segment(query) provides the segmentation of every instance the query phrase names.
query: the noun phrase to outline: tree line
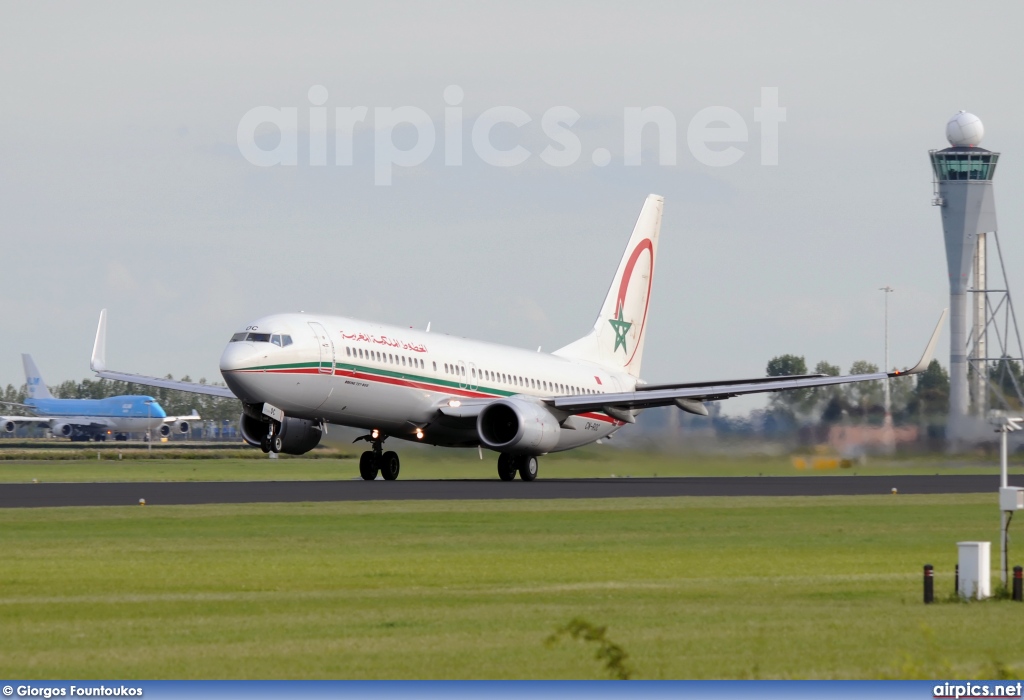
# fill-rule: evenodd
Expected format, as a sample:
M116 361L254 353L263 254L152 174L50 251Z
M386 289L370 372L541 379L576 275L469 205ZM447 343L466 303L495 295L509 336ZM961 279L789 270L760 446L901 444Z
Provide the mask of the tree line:
M775 419L798 424L818 423L833 424L844 420L855 423L880 424L884 418L884 380L862 382L773 393L769 399L769 411ZM949 375L937 360L932 360L925 372L915 375L896 377L889 380L891 411L894 424L942 425L949 411ZM842 373L839 366L821 360L809 371L804 357L790 354L773 357L768 363L766 370L768 376L816 374L838 376ZM879 373L878 365L862 360L853 363L848 372L852 375Z

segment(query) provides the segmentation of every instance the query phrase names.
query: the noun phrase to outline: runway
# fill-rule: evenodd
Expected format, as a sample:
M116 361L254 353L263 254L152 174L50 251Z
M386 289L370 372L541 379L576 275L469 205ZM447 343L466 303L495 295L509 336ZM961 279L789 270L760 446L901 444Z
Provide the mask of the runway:
M417 500L562 499L697 496L806 496L891 494L894 488L901 494L946 494L991 493L996 499L998 475L882 476L702 477L663 478L543 479L534 482L481 480L314 481L215 482L21 483L0 485L0 508L138 505L143 498L147 505L162 505ZM1011 477L1011 485L1024 486L1024 476Z

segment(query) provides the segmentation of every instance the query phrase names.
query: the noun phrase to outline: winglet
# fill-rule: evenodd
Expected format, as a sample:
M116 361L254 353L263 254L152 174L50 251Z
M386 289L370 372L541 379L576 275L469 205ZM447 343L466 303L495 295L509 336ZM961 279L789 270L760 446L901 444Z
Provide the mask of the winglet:
M102 309L100 313L99 319L90 366L94 372L101 372L106 370L105 359L106 335L106 319L107 309Z
M932 360L939 337L948 312L948 307L942 313L923 355L918 363L912 368L907 370L891 372L887 373L891 377L921 373L925 371Z

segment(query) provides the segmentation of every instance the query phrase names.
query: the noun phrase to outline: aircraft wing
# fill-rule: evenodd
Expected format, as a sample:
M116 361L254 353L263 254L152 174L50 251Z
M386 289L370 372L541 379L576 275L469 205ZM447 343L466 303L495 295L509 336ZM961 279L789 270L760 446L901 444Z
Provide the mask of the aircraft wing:
M102 309L100 315L90 366L96 375L108 379L133 383L142 385L214 396L224 398L238 398L226 387L133 374L107 371L105 361L106 329L106 309Z
M634 422L630 410L673 405L693 413L708 415L703 403L707 401L716 401L747 394L784 391L867 381L886 380L893 377L922 373L930 363L948 310L944 310L921 359L915 366L907 370L856 375L834 376L808 375L773 377L708 383L650 386L638 386L636 391L593 395L583 395L547 398L543 401L553 408L570 413L600 411L626 422Z
M191 415L177 416L168 416L163 419L163 423L177 423L181 421L202 421L201 417L195 409L193 409Z
M23 416L0 416L0 430L5 430L9 432L14 428L7 428L8 424L12 425L17 424L33 424L48 427L52 419L47 417Z
M110 427L107 421L101 418L77 416L48 416L44 417L38 416L31 417L21 416L1 416L0 421L0 432L13 432L18 424L24 424L34 425L45 428L51 428L56 424L61 423L69 425L79 429L86 429L96 431L106 430Z
M98 370L93 366L94 374L104 378L143 385L226 398L237 398L227 387L174 380L143 375Z

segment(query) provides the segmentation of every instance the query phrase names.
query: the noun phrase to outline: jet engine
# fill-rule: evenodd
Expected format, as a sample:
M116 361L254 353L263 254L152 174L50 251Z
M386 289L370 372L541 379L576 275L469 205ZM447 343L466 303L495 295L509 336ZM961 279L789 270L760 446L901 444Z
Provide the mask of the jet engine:
M481 441L485 446L498 451L511 453L540 454L548 452L558 444L561 427L555 416L542 405L518 399L500 399L489 404L479 413L477 421L477 430Z
M50 428L53 435L57 435L65 437L70 437L74 434L74 429L72 425L68 423L56 423Z
M157 431L161 437L169 437L172 433L179 434L185 434L189 432L190 426L188 420L181 419L168 423L163 423L157 430Z
M9 433L13 433L16 428L16 422L8 420L3 423L0 428L4 432Z
M322 432L317 423L313 421L286 416L281 425L280 436L282 440L282 452L286 454L299 455L306 453L317 446L322 436ZM246 443L259 448L262 439L268 433L268 423L243 412L239 424L241 434Z

